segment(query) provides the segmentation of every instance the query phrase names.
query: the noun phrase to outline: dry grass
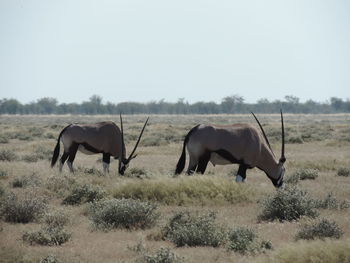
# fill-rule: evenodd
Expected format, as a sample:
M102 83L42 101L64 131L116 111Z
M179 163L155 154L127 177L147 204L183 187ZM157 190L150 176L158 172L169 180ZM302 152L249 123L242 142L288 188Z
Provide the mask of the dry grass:
M12 192L19 196L33 188L38 195L48 200L49 210L63 209L70 219L66 229L71 235L71 239L60 246L32 246L22 240L22 234L40 229L44 223L39 221L25 224L11 223L0 220L0 262L38 262L52 254L61 262L134 262L140 257L129 249L143 240L149 251L156 252L162 247L168 247L187 262L312 262L311 257L317 262L349 262L350 220L350 209L318 209L320 217L335 221L345 234L338 241L300 241L296 242L294 238L304 220L281 223L277 221L259 223L257 218L262 209L259 202L276 191L265 174L257 169L247 171L247 184L238 186L231 175L237 167L233 165L213 167L209 165L205 176L197 175L190 177L183 175L172 179L173 173L181 151L182 139L190 128L199 123L213 123L222 124L242 122L249 122L255 125L254 120L250 115L234 115L152 116L138 151L138 157L130 163L130 168L137 168L145 172L146 176L117 177L117 161L112 161L109 175L103 176L97 171L102 171L101 156L95 155L89 156L78 153L74 167L79 168L76 174L69 174L66 165L62 174L58 173L57 168L49 169L49 161L59 133L63 127L72 122L94 122L109 119L118 123L119 116L0 116L0 150L14 152L18 158L13 161L0 161L0 188L5 192ZM298 181L298 187L307 191L313 199L323 199L331 192L338 201L350 200L350 177L336 175L340 167L350 167L350 114L328 115L292 115L286 114L285 119L287 131L286 162L287 176L291 175L299 169L318 169L318 177L313 180ZM229 228L246 227L254 230L257 235L271 241L275 250L267 251L265 255L247 256L229 251L224 247L211 248L205 247L188 247L176 248L171 242L158 239L157 235L175 213L182 210L184 206L189 211L216 211L216 222ZM157 224L149 229L124 230L118 229L106 232L94 230L88 217L88 204L73 206L62 205L62 201L78 185L91 185L105 190L107 198L112 198L117 192L125 195L140 192L138 198L152 200L151 196L157 196L154 200L158 202L161 216ZM260 115L261 122L264 123L276 154L280 152L280 130L279 115ZM146 117L142 115L124 116L124 129L128 139L127 152L131 149ZM25 187L12 188L12 182L17 178L30 178L33 173L40 184L29 184ZM222 198L226 193L242 196L246 199L232 202ZM181 192L192 192L191 199L185 198ZM302 138L302 143L295 143L294 138ZM161 195L154 194L166 191Z

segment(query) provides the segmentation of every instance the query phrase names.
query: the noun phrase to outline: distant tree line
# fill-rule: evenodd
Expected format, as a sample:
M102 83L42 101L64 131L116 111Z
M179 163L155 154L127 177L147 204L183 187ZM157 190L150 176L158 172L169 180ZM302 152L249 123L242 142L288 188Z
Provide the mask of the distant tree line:
M211 102L198 102L190 104L183 98L178 99L176 103L167 102L163 100L144 103L134 102L124 102L115 104L110 102L103 103L101 97L97 95L93 95L88 101L80 103L60 103L54 98L45 97L24 105L15 99L7 99L5 98L0 100L0 114L84 114L88 115L101 114L117 114L121 113L126 114L223 114L246 113L253 111L259 113L276 113L282 108L284 112L289 113L346 113L350 112L350 99L344 100L339 98L333 97L327 102L316 102L312 100L301 102L296 96L285 96L284 100L269 101L268 99L261 99L254 103L245 103L244 98L238 95L229 96L222 98L221 103Z

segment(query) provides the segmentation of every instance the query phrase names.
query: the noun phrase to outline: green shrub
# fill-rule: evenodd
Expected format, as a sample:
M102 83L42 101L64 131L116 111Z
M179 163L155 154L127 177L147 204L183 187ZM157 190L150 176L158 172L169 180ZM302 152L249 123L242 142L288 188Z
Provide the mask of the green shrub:
M343 234L343 232L339 227L334 221L330 221L326 219L321 219L314 222L312 222L308 224L303 225L300 231L296 234L296 239L308 239L306 240L319 238L321 239L328 238L334 238L339 239Z
M175 243L177 247L186 246L208 246L217 247L225 241L226 234L223 228L215 223L216 214L212 212L205 214L200 215L196 214L191 214L187 211L183 212L178 212L171 218L166 226L163 230L163 237Z
M93 222L96 227L102 229L119 228L136 229L140 228L143 229L154 225L159 216L157 209L157 205L149 202L145 202L129 199L112 199L110 200L104 200L96 202L90 204L89 210L89 214L90 218Z
M48 255L48 256L44 258L41 260L40 259L40 263L58 263L62 262L55 257L57 256L52 255Z
M337 176L349 177L350 175L350 168L346 167L342 167L338 169L337 172Z
M266 249L272 249L272 245L270 241L258 241L257 236L252 229L247 228L243 227L238 227L238 228L231 230L228 234L228 244L227 246L228 250L232 250L239 253L243 254L250 253L254 253L263 251Z
M22 237L23 240L30 243L30 244L47 245L47 246L60 245L66 242L71 238L71 234L65 231L64 226L69 222L68 216L61 210L57 210L45 214L42 221L45 225L38 231L26 232Z
M7 177L8 176L8 172L4 170L0 170L0 179L3 178Z
M37 186L41 184L41 181L39 177L34 173L32 175L28 176L28 175L15 178L14 179L11 183L11 186L14 188L20 188L30 186Z
M146 137L142 140L141 145L145 147L153 146L157 146L166 145L167 143L167 142L160 138L154 137Z
M300 137L302 136L289 136L288 138L287 136L286 143L295 144L302 144L304 142L302 138Z
M31 232L26 232L22 237L23 240L31 244L45 245L47 246L60 245L66 242L71 238L71 234L60 228L57 228L45 227L37 231Z
M184 258L178 256L178 255L171 251L171 249L162 247L161 248L154 253L155 254L150 254L148 253L143 255L143 257L140 261L140 263L180 263L184 262Z
M14 161L18 159L17 155L12 151L10 150L0 150L0 161Z
M323 199L319 199L315 200L315 206L316 208L329 209L337 209L340 207L340 203L339 202L333 195L333 193L328 193L326 197Z
M147 176L147 171L143 168L132 167L127 170L126 169L125 176L128 177L133 177L142 178Z
M333 263L346 263L350 262L350 242L345 242L342 240L323 240L307 241L300 240L299 242L286 245L277 250L271 257L267 258L267 260L261 262L268 263Z
M94 168L84 168L83 171L85 174L94 175L100 176L104 176L104 173L101 171L93 167Z
M76 187L77 187L77 183L74 177L65 175L56 175L48 178L46 182L46 188L51 191L55 193L59 196L61 197L65 195L70 191Z
M40 218L44 213L47 208L46 202L43 198L39 197L33 193L28 193L23 196L19 198L13 193L9 193L2 201L0 214L1 214L5 221L9 222L20 223L25 223L32 222Z
M106 192L102 189L99 187L91 185L84 185L80 186L76 186L71 192L62 202L63 204L70 205L77 205L83 203L91 202L99 200L105 197L106 196Z
M287 186L283 189L278 189L273 195L269 196L262 201L262 211L258 217L261 220L273 220L277 219L281 221L285 220L290 221L299 219L301 216L316 217L318 214L315 208L314 202L308 195L306 191L303 191L294 186Z
M2 197L4 197L6 192L5 191L4 187L0 184L0 201ZM1 206L1 201L0 204ZM1 208L0 210L1 212Z
M0 136L0 143L3 144L9 143L9 139L8 136L7 136L3 134L1 135Z
M288 184L296 185L300 180L300 178L299 174L295 173L290 176L286 176L286 178L284 180L285 183Z
M298 177L299 177L300 180L315 179L318 177L318 170L316 169L299 169L295 172L295 176Z
M43 218L43 221L48 227L53 228L58 228L63 229L63 228L69 221L68 215L63 211L61 210L56 210L58 211L53 211L45 214Z
M39 160L38 156L31 154L27 154L29 155L24 155L22 158L23 161L31 163L32 162L37 162Z
M172 178L159 178L155 179L129 182L126 184L119 185L114 191L113 196L116 198L129 198L141 200L158 202L169 205L200 204L204 205L209 204L234 204L242 202L251 202L254 196L254 193L248 185L240 185L235 183L232 179L225 177L194 176L184 178L180 177Z

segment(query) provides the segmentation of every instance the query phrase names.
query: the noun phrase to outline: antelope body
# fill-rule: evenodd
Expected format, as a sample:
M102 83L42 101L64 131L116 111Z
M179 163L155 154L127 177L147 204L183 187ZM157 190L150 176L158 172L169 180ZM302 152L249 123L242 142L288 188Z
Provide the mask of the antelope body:
M264 171L276 187L282 186L285 169L283 165L285 161L284 152L284 133L283 116L281 111L282 133L282 154L279 160L276 159L265 133L260 123L254 114L253 115L260 126L261 132L253 126L248 124L236 124L227 126L207 125L198 125L191 129L185 138L183 145L182 153L178 162L175 173L180 174L184 168L186 159L186 147L189 155L189 162L187 174L192 174L193 172L204 173L209 161L214 165L239 164L239 168L236 177L237 182L246 180L246 170L256 167Z
M78 150L86 154L93 154L102 153L103 157L103 168L105 173L109 172L109 165L111 156L119 160L118 171L122 176L131 159L135 158L137 155L133 155L138 145L149 118L147 118L136 144L128 159L126 155L123 131L122 117L120 115L121 131L115 123L110 121L91 124L71 124L64 128L59 135L52 159L51 163L51 167L53 167L58 159L60 148L60 142L62 142L64 146L64 151L60 161L59 169L62 171L63 164L68 159L67 164L71 172L74 172L73 163Z

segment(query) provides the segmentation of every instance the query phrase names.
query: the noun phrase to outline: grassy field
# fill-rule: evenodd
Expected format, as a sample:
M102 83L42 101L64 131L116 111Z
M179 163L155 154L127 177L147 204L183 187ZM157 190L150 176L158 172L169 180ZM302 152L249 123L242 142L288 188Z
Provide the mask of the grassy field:
M89 123L105 120L111 120L119 124L119 116L0 116L0 243L0 262L226 262L350 262L350 114L324 115L293 115L285 114L286 143L286 180L298 190L303 191L312 202L306 209L314 209L317 214L314 218L302 215L294 220L263 220L259 219L267 199L276 194L276 190L263 172L257 169L247 170L247 183L236 184L234 176L237 165L213 166L209 164L205 175L174 177L173 173L181 151L183 138L191 127L199 123L225 124L243 122L255 123L251 115L177 115L151 116L138 150L138 154L123 177L117 175L117 161L112 161L109 175L104 176L102 170L101 155L86 155L78 153L74 163L76 173L70 174L66 165L61 175L56 167L51 169L49 163L59 132L68 124L76 122ZM123 209L114 214L127 213L120 220L126 220L137 212L143 221L133 224L135 217L127 224L101 226L96 219L103 210L103 206L120 206L115 199L127 198ZM333 222L342 233L339 237L315 237L309 240L295 238L305 225L315 225L322 219ZM232 249L232 229L249 228L259 240L268 243L264 249L252 247L244 252ZM259 115L276 155L279 156L281 148L280 115ZM131 151L147 115L123 116L127 153ZM176 238L195 234L201 224L214 231L206 245L179 245ZM171 235L164 234L174 216L182 213L187 221L182 221L177 230L182 232ZM13 210L16 205L20 206L28 222L23 222ZM208 239L209 233L205 232L196 242ZM192 231L179 228L181 224L190 226ZM31 208L34 212L33 219L27 218ZM211 243L216 237L219 241L215 245ZM188 219L187 213L198 219ZM131 198L139 201L131 204ZM53 233L57 234L54 239L50 238ZM30 235L39 232L44 234Z

